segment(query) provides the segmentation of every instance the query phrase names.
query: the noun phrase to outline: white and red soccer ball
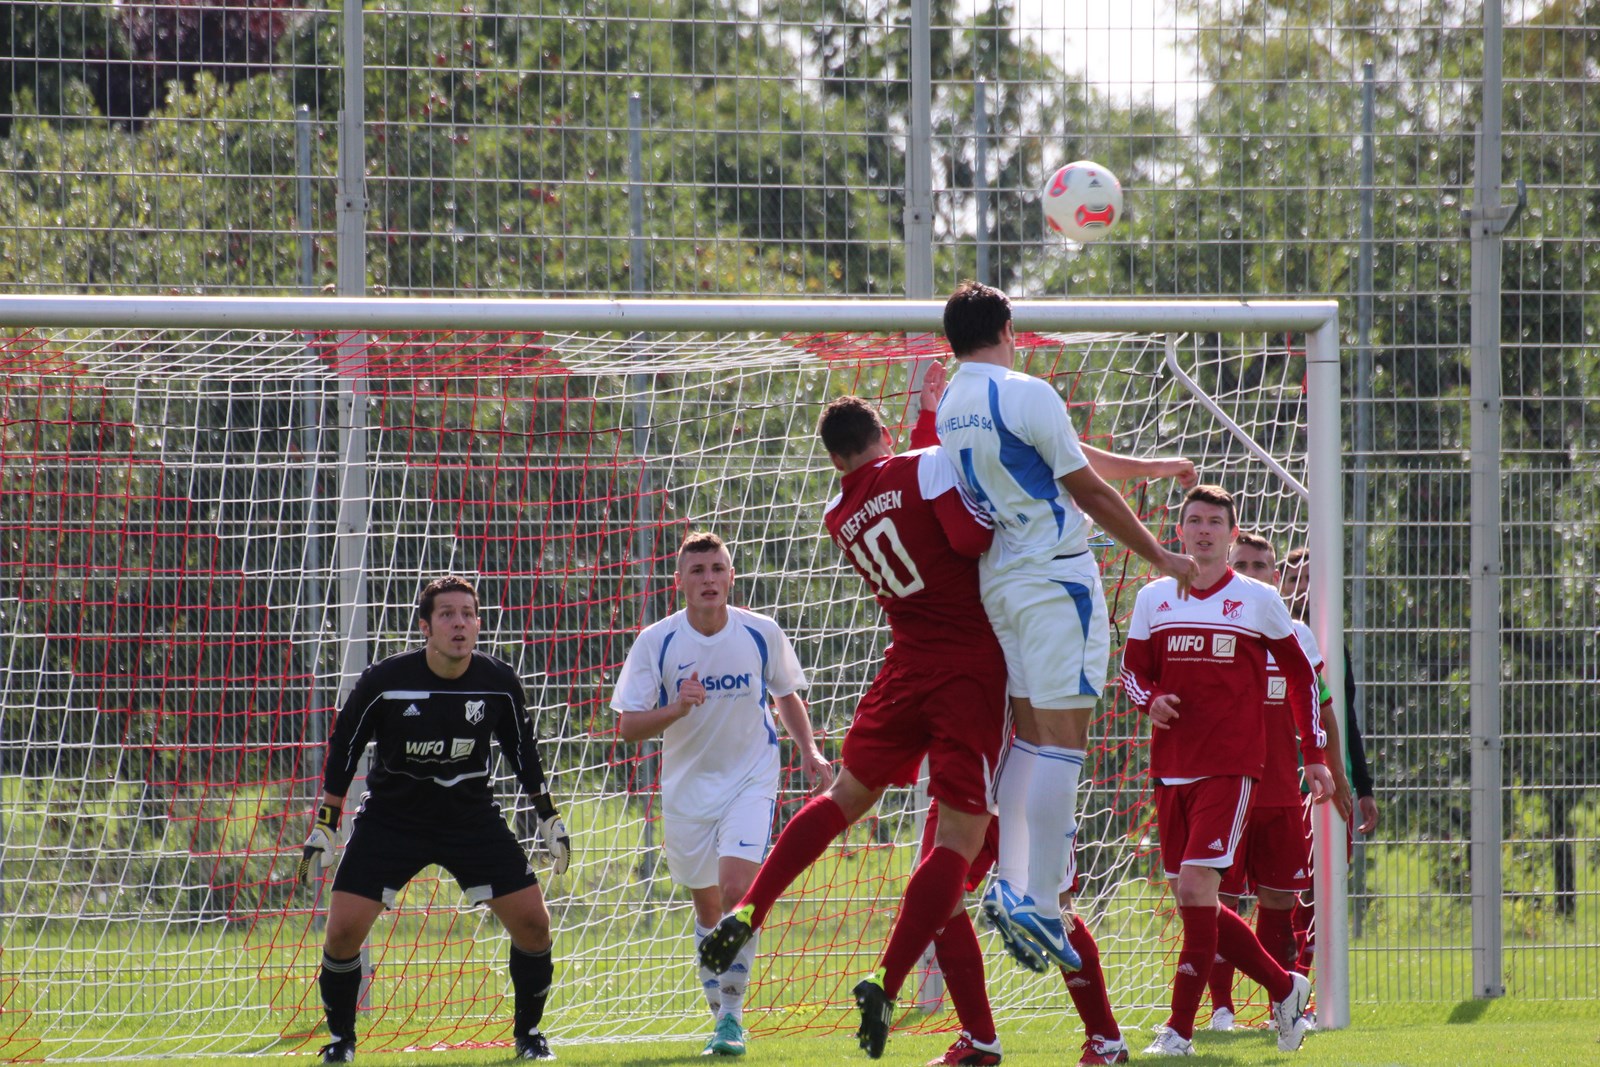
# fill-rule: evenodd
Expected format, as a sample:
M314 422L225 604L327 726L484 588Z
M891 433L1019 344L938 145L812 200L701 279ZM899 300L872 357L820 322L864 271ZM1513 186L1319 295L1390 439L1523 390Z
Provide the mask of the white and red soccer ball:
M1109 169L1093 161L1079 160L1059 168L1044 185L1041 197L1046 223L1054 231L1072 240L1083 243L1093 242L1106 236L1121 217L1123 210L1123 196L1120 182Z

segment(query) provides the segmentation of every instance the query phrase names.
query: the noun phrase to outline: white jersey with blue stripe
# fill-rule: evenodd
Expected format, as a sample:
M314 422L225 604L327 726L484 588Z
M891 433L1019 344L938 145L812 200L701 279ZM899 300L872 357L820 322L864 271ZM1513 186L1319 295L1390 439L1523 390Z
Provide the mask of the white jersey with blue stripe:
M682 610L644 629L629 652L617 682L611 706L620 713L651 711L676 699L681 684L696 674L707 690L705 702L665 729L661 763L662 811L679 819L715 819L731 799L755 789L776 792L780 769L779 745L772 714L773 701L808 685L790 641L774 619L742 608L728 607L728 623L714 635L699 634Z
M940 442L955 465L965 487L992 517L997 532L986 562L990 571L1003 571L1023 561L1039 561L1088 551L1089 522L1060 482L1060 478L1089 464L1056 389L1044 380L992 364L962 363L951 377L938 407L936 426Z

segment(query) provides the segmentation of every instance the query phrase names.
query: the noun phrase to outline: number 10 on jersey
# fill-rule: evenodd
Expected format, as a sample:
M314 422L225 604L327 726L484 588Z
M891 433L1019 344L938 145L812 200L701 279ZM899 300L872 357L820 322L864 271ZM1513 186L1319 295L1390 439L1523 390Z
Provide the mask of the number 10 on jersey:
M878 595L904 597L924 589L925 582L903 544L892 519L885 517L867 529L848 548L858 567L867 575ZM898 561L898 569L903 575L890 563L890 554Z

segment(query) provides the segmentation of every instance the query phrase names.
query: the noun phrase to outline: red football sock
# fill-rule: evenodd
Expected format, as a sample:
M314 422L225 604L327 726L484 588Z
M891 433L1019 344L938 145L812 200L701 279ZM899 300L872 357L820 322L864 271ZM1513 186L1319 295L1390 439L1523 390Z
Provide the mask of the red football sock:
M1299 951L1294 969L1303 975L1309 975L1314 962L1315 944L1314 905L1297 902L1293 910L1293 924Z
M1086 1035L1116 1040L1121 1036L1111 1005L1097 944L1091 931L1074 915L1069 922L1068 940L1082 959L1082 968L1077 972L1061 971L1069 993L1084 1025Z
M772 850L761 865L751 886L741 901L740 906L750 904L756 907L750 924L755 928L762 927L773 905L799 875L820 857L831 842L848 827L849 821L837 803L826 795L811 800L791 819L780 834Z
M1235 969L1232 963L1219 955L1214 960L1208 982L1213 1010L1225 1009L1236 1013L1233 996Z
M953 915L934 939L935 954L961 1028L978 1041L989 1044L996 1040L997 1033L986 988L982 950L968 913L963 907Z
M1286 969L1293 967L1300 953L1293 925L1292 909L1272 909L1258 906L1256 925L1258 940L1271 958Z
M1216 906L1179 907L1183 930L1183 942L1174 979L1171 1014L1166 1025L1187 1041L1192 1038L1196 1016L1218 948L1218 910Z
M946 924L964 893L964 881L970 862L955 850L939 846L926 856L913 873L907 885L881 964L884 975L884 991L891 999L897 996L906 976L932 940L936 931Z
M1289 973L1271 958L1247 923L1229 908L1221 907L1218 913L1218 932L1217 949L1225 957L1234 963L1238 970L1263 987L1273 1001L1280 1001L1293 990L1293 982Z

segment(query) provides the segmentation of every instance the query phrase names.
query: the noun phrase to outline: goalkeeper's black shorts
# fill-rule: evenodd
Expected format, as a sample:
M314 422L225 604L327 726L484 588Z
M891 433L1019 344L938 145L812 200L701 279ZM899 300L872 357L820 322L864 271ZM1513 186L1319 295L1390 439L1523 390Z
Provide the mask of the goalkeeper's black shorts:
M518 840L501 818L479 819L450 827L448 831L399 828L358 814L336 873L332 890L351 893L393 907L399 890L427 866L435 863L451 873L471 902L480 903L538 884L534 869Z

